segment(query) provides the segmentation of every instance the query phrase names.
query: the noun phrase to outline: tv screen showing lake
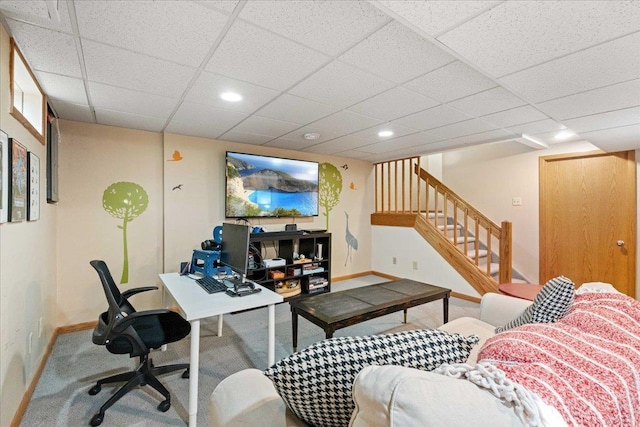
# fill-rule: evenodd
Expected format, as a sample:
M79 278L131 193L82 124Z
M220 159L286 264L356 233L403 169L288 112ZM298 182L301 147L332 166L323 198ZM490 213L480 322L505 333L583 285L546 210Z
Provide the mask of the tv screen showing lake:
M316 192L301 192L293 193L274 190L256 190L248 195L248 199L258 205L260 209L269 212L276 208L281 208L289 210L293 209L297 209L301 214L310 216L317 215L318 195Z

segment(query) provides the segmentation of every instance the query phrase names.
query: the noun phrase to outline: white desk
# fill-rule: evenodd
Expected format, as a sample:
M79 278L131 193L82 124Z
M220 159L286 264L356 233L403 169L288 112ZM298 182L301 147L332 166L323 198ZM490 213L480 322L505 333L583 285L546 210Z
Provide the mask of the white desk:
M190 360L189 399L189 427L197 426L198 380L199 362L200 319L219 315L218 329L220 334L223 314L266 306L268 306L268 365L271 366L275 361L275 304L283 301L283 297L265 288L260 293L239 297L232 297L223 293L207 294L194 280L176 273L159 274L165 288L169 292L184 314L185 318L191 323Z

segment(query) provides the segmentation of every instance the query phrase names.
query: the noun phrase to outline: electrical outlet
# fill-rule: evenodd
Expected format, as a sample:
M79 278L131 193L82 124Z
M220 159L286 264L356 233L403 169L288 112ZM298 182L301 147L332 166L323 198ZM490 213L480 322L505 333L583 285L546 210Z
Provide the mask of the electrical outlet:
M392 264L395 264L393 265L397 264L397 260L396 257L393 257L392 260Z
M417 261L413 261L412 266L413 264L413 269L416 270L418 269L418 265Z
M513 197L512 200L512 206L522 206L522 197Z

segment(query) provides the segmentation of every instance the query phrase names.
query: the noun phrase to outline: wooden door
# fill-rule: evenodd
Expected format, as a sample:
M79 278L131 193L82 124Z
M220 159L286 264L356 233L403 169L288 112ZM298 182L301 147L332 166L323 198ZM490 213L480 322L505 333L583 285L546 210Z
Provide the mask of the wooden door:
M613 284L618 290L635 298L636 242L636 184L634 151L614 153L588 153L541 157L539 166L540 172L540 282L544 283L551 278L561 275L568 277L578 286L585 282L599 281Z

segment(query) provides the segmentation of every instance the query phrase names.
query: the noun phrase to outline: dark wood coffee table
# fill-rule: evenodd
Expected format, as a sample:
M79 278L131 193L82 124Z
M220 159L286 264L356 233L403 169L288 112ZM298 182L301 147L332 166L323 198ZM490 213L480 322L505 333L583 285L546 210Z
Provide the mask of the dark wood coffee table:
M448 323L448 303L451 290L408 279L401 279L373 285L365 286L343 291L322 294L308 297L289 300L292 313L293 350L297 352L298 314L325 330L326 338L331 338L336 330L384 315L402 310L404 311L404 322L406 323L407 309L443 298L443 317L444 323Z

